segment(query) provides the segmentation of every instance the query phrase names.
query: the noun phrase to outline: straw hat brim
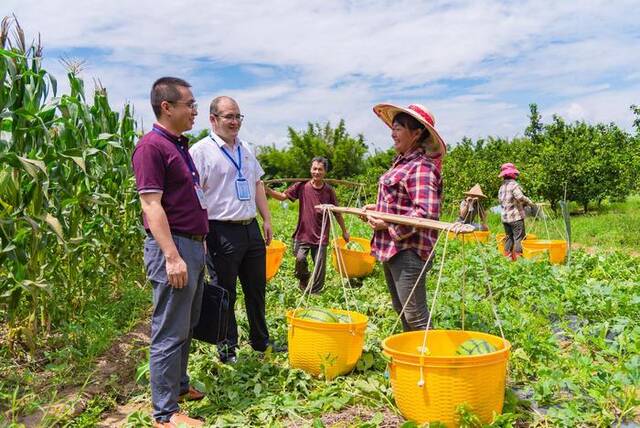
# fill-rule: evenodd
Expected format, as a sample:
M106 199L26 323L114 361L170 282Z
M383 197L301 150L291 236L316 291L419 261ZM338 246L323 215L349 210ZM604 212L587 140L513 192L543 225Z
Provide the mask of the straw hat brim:
M487 198L486 194L485 196L480 190L480 192L476 192L472 189L464 193L464 194L470 196L474 196L483 198Z
M375 105L373 108L374 113L390 128L392 128L394 118L398 113L403 112L408 114L413 117L426 127L429 131L430 135L427 141L427 152L436 153L440 153L443 157L446 153L446 144L435 128L415 111L402 107L384 103Z

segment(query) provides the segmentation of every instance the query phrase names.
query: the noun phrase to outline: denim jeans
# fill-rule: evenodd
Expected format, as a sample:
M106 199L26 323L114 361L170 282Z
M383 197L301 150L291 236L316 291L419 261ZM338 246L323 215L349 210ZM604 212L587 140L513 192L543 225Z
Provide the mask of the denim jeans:
M173 239L179 253L187 266L188 279L185 288L173 288L168 281L164 255L153 237L147 237L144 244L144 261L148 278L153 288L153 310L151 328L150 363L150 376L153 410L153 416L156 420L165 422L179 409L177 401L180 393L188 391L189 380L187 369L192 330L199 320L202 299L205 259L204 243L174 235Z
M426 274L431 267L431 261L427 262L429 265L421 277L420 273L426 263L412 250L403 250L395 255L389 260L383 263L383 268L388 289L390 293L394 310L400 314L404 305L407 304L401 319L404 331L426 330L429 313L426 300L426 286L425 282ZM413 294L409 296L417 281L417 285Z

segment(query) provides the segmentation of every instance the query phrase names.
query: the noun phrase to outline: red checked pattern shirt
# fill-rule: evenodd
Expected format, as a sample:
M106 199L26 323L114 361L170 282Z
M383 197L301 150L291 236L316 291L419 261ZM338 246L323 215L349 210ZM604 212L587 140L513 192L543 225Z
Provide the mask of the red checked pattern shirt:
M524 195L518 183L512 179L505 179L499 190L498 196L502 209L501 219L503 223L512 223L524 219L525 216L524 205L533 205L532 201Z
M392 166L387 172L380 177L378 191L376 210L382 212L438 220L440 215L442 191L442 184L440 172L433 159L426 155L422 149L416 149L407 154L396 157ZM410 226L389 224L389 229L375 231L372 241L372 255L382 262L388 261L397 253L406 249L413 249L423 260L427 260L438 237L438 231L433 229L418 229Z

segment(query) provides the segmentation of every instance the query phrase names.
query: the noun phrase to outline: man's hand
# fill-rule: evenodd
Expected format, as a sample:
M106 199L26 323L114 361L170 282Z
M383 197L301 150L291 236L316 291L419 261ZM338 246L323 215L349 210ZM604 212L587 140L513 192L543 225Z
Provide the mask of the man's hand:
M343 232L342 236L345 241L345 242L349 242L350 240L350 235L347 231L343 231Z
M166 269L168 280L170 285L175 288L180 289L186 286L188 278L187 266L183 259L177 254L174 256L165 257L165 261Z
M373 229L377 231L380 230L387 230L389 226L385 221L380 219L369 216L367 216L367 222L370 226Z
M272 224L268 221L264 221L263 224L264 237L266 245L268 246L271 242L273 237L273 233L271 225Z

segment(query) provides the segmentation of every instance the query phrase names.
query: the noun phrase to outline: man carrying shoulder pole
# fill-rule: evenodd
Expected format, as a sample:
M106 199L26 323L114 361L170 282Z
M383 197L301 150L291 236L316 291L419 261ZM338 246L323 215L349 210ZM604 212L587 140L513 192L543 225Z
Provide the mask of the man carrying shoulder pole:
M299 287L303 292L307 289L311 275L308 268L307 257L310 251L312 259L318 262L314 269L315 273L310 291L312 293L319 293L324 285L326 269L326 251L328 243L330 229L328 223L323 234L322 227L322 213L316 210L315 206L321 204L329 204L338 205L334 189L328 184L324 180L328 167L328 160L323 157L316 157L312 159L310 172L312 177L309 181L295 183L283 192L278 192L267 187L265 188L267 195L281 201L288 199L292 201L299 200L298 222L293 236L294 246L294 254L296 259L295 270L295 275L299 282ZM350 237L341 214L334 213L342 232L343 239L348 243ZM319 242L322 234L323 241Z

